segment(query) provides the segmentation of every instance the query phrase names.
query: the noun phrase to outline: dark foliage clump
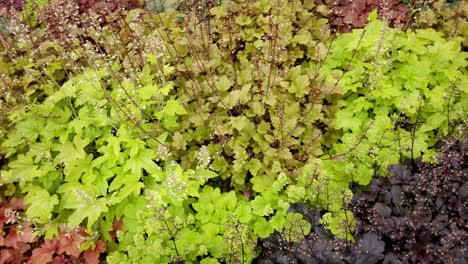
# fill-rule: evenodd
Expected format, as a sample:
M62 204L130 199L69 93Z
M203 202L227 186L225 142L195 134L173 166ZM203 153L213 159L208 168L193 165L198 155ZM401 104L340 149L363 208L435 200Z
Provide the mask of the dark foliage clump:
M24 0L0 0L0 10L4 10L3 9L8 11L9 10L12 8L18 11L21 11L23 7L24 3Z
M447 143L439 144L445 149L440 157L437 165L418 164L419 172L413 173L403 165L392 165L389 170L395 175L386 182L376 180L372 183L375 192L356 194L354 203L358 220L358 232L363 233L369 231L377 232L385 243L386 253L385 260L391 263L397 261L406 262L433 263L467 263L463 260L468 257L468 248L466 244L468 240L468 234L466 229L468 222L468 209L467 205L468 189L468 170L466 166L466 142Z
M390 26L395 27L400 27L404 25L409 18L409 9L398 0L332 0L322 0L317 2L325 5L329 8L321 13L329 19L329 23L332 30L342 32L349 32L355 28L363 28L367 22L367 18L370 12L377 9L380 19L389 22Z
M54 38L62 41L68 44L72 39L74 34L91 27L96 28L105 26L109 26L118 31L122 26L125 17L128 11L140 7L138 0L59 0L45 6L41 11L39 18L40 22L47 26L48 30L52 34Z
M446 141L438 145L442 153L437 164L416 163L418 167L416 173L404 165L393 165L389 169L393 176L389 178L373 179L366 191L355 194L351 207L354 212L357 222L355 237L357 243L336 240L319 223L320 213L302 205L298 211L305 215L313 225L312 233L298 243L290 243L279 234L274 234L263 242L262 255L257 259L257 263L422 263L468 263L467 229L468 223L468 170L466 162L466 144L468 140L453 142Z
M22 0L0 0L0 34L4 34L6 35L10 34L8 27L9 26L8 19L11 15L11 11L16 12L20 11L23 9L24 1Z

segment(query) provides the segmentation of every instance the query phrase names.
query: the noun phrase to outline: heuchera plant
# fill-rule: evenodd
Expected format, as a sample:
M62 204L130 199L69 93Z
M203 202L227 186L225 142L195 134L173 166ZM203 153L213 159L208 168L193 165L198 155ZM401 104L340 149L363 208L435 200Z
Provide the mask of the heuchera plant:
M373 10L377 10L380 19L388 22L391 27L402 28L407 22L411 15L411 10L397 0L332 0L318 0L316 10L317 14L328 18L330 26L334 31L343 32L349 32L355 28L363 28L367 23L367 17Z
M357 239L355 244L347 243L332 236L318 224L314 224L312 232L304 239L290 244L284 235L276 234L263 241L262 254L256 259L257 263L285 262L290 263L315 263L319 262L336 263L411 263L415 262L426 263L462 263L466 257L467 247L465 242L468 238L463 229L467 222L466 198L468 197L468 190L466 168L466 140L458 141L447 138L438 143L437 149L442 153L437 157L437 164L417 162L419 172L411 172L411 164L396 164L389 167L391 177L373 179L371 183L354 196L350 206L357 219L357 228L353 235ZM321 213L302 204L292 207L297 211L301 212L309 221L317 223Z
M86 34L80 31L68 40L44 44L41 56L52 53L45 61L26 51L25 58L17 60L2 55L2 75L7 76L6 83L15 87L18 83L28 91L27 104L18 106L9 116L10 125L0 146L6 164L0 171L0 184L10 195L23 194L28 205L25 215L48 240L61 235L59 227L64 223L71 229L81 225L88 234L107 243L110 263L199 261L203 263L234 262L251 262L258 253L257 242L275 232L284 234L289 242L298 241L309 233L312 225L300 214L289 209L291 204L304 203L324 212L321 223L337 237L354 241L355 218L346 206L352 199L351 189L355 184L367 185L374 176L385 174L387 166L407 158L414 162L420 157L430 162L435 156L434 143L466 120L466 54L460 51L460 39L444 40L440 34L432 30L401 32L378 20L375 12L370 15L370 23L363 29L331 38L325 20L314 18L314 1L266 1L228 1L211 9L209 20L169 8L163 12L148 13L138 9L129 12L122 30L116 33L108 28L88 28ZM19 46L24 50L35 45L34 39L25 39ZM53 243L40 248L49 254L57 248ZM111 232L119 221L123 221L122 231ZM36 76L38 80L27 79L23 70ZM58 43L69 43L66 54Z
M2 233L0 237L0 245L2 248L0 251L0 263L26 263L30 264L55 263L67 263L67 261L80 261L89 264L95 264L99 263L100 254L106 251L103 240L96 241L84 232L83 228L79 227L69 230L63 228L58 236L50 240L45 240L41 239L35 235L37 228L34 228L29 221L27 221L23 214L26 208L23 198L12 198L5 201L0 204L0 225L2 229Z

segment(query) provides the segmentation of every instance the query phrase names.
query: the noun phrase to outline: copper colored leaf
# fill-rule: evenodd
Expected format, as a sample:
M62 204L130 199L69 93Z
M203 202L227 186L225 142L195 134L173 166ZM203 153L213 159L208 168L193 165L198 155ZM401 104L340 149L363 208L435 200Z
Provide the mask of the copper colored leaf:
M68 258L67 260L66 256L62 255L58 255L60 256L57 256L53 259L52 264L64 264L68 263Z
M25 259L24 253L30 249L29 245L24 244L24 246L20 249L14 249L8 248L0 250L0 264L6 263L11 264L20 264L24 263Z
M58 239L58 253L61 254L65 252L67 254L73 257L79 258L80 254L80 250L81 244L85 241L85 237L79 232L66 233L62 231Z
M119 220L115 219L113 223L113 229L110 233L113 240L115 241L117 236L117 234L116 236L117 231L122 230L123 226L123 220L121 219Z
M20 210L24 210L28 208L27 207L24 203L24 197L16 198L15 196L13 199L12 197L6 206L6 207L16 211Z
M33 229L29 226L25 226L22 230L18 230L18 228L11 228L8 234L5 238L5 246L14 248L15 249L19 249L22 245L24 243L29 243L33 242L38 239L37 238L33 238Z
M25 262L25 251L26 253L29 249L30 251L30 246L27 244L23 244L20 249L4 249L0 250L0 264L6 263L13 264L21 264Z
M98 264L99 262L99 260L100 254L105 252L106 251L104 243L102 240L98 240L94 249L89 248L91 249L86 250L83 254L85 261L85 263L90 264Z
M31 257L27 263L28 264L39 264L48 263L52 261L52 258L55 250L51 248L45 247L40 247L42 248L37 248L33 250Z
M0 252L0 262L1 264L5 263L9 263L12 262L13 258L12 250L10 249L2 249Z

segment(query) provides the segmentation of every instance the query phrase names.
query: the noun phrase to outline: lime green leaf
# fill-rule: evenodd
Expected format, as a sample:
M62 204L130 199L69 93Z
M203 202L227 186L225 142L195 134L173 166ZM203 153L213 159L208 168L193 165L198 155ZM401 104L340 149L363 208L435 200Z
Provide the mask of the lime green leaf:
M72 142L66 142L62 144L57 144L52 148L57 151L58 149L59 153L54 160L54 164L58 164L63 163L67 166L70 166L70 162L75 159L85 159L86 154L83 148L89 144L90 140L86 138L82 138L76 134Z
M150 99L151 97L155 95L157 90L158 90L158 86L150 84L149 84L138 90L139 97L144 100Z
M376 21L378 16L377 9L373 10L373 11L369 13L368 17L368 21L371 22Z
M230 191L230 192L226 194L227 193L222 194L222 197L215 202L215 206L218 208L224 208L230 211L231 211L235 210L237 202L237 198L235 193L234 191Z
M153 81L154 75L151 74L151 70L149 65L147 63L143 68L141 73L140 74L139 79L143 86L151 85Z
M209 222L201 226L201 231L202 229L203 233L209 237L211 237L215 236L219 234L220 229L218 224L214 224L214 223Z
M241 16L237 16L235 21L236 21L237 24L242 26L246 26L251 24L252 23L252 19L250 17L243 15L239 15Z
M253 214L255 214L259 216L265 216L269 215L273 213L273 210L269 202L262 196L256 196L254 200L250 202L250 204L252 208Z
M255 177L259 171L263 166L261 162L257 159L252 159L247 163L247 167L251 174Z
M163 72L166 76L172 73L175 69L173 66L168 65L164 65L163 68Z
M271 224L266 221L263 217L256 219L256 221L254 227L254 231L259 237L264 238L268 237L274 230Z
M233 127L239 131L241 131L250 124L250 123L249 119L245 116L241 115L243 116L233 117L231 117L231 121L230 122Z
M56 194L50 195L48 191L37 186L32 186L28 188L27 187L28 193L26 196L25 201L29 206L26 212L27 217L36 221L37 223L44 224L50 221L54 207L54 206L59 204L58 197Z
M178 131L176 131L173 136L173 141L172 145L177 149L181 150L185 149L186 145L187 144L185 139L183 135L183 134Z
M263 192L269 189L273 184L275 180L274 177L263 175L256 175L258 176L254 177L250 180L253 184L253 185L252 189L257 192Z
M294 41L300 44L305 45L310 44L308 43L312 40L312 36L311 34L308 30L304 29L302 29L294 36L293 41Z
M356 173L354 178L355 182L356 182L361 185L368 185L371 180L374 173L373 169L368 167L363 164L359 164L357 168Z
M215 83L216 88L221 91L228 91L229 89L232 85L232 81L228 79L229 78L225 75L224 75L218 79Z
M74 182L79 181L81 177L83 174L88 175L86 180L90 180L92 179L88 178L90 174L93 174L92 169L93 168L91 163L93 159L93 155L92 154L88 154L85 159L76 159L69 162L67 167L64 170L65 177L65 181L70 182Z
M121 69L121 65L119 60L116 60L112 65L112 70L116 72L120 71Z
M125 162L125 164L123 167L124 171L129 171L133 174L142 176L142 170L144 169L148 174L156 177L159 176L160 171L159 167L154 160L156 159L156 154L154 150L148 149L138 149L137 154L131 156L129 160Z
M354 131L359 129L361 125L361 123L360 119L355 117L354 113L348 110L344 109L345 110L340 110L336 113L335 118L332 123L332 126L337 129L349 130L353 130Z
M309 83L309 79L308 75L299 75L301 76L297 76L289 86L288 89L288 91L295 94L297 98L298 97L301 97L309 93L309 87L308 89Z
M43 173L38 169L38 166L34 164L32 157L29 155L19 154L16 160L11 161L8 165L11 169L4 175L2 175L1 180L3 182L14 182L18 181L23 182L30 182L34 178L39 176Z
M226 9L225 6L216 6L218 7L213 7L210 11L214 16L215 14L215 17L219 19L220 18L226 17L227 15Z
M236 208L235 213L238 217L239 218L239 222L244 223L248 223L251 219L252 217L251 206L245 204L241 204L243 205L240 205Z
M201 264L219 264L218 260L213 258L205 258L201 260L200 263Z
M187 114L187 112L184 108L178 101L174 100L170 100L166 102L166 104L163 109L163 112L168 115L171 116L179 115L183 115Z
M170 91L172 91L174 88L173 84L169 83L170 84L166 84L163 88L159 89L159 92L164 95L168 95Z

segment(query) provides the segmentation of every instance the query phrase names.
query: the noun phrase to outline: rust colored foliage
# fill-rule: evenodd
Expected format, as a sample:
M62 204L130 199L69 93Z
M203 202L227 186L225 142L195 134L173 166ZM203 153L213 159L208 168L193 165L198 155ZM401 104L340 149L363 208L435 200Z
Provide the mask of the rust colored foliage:
M37 236L34 236L34 229L31 223L22 217L22 213L26 208L22 198L12 198L0 203L0 264L19 264L23 263L32 264L40 264L51 263L55 264L74 263L98 264L101 258L101 254L106 252L105 243L101 240L96 241L94 246L82 252L81 247L84 242L90 239L82 227L78 227L70 231L61 230L58 236L51 240L44 240Z
M367 17L373 10L377 9L380 19L384 20L389 22L390 26L395 27L400 27L404 25L409 18L409 9L398 0L333 0L335 1L327 0L322 0L320 1L316 1L328 6L329 8L328 12L324 12L329 20L329 24L334 31L349 32L354 28L363 28L367 22Z
M12 8L16 9L18 11L22 10L24 4L24 0L0 0L0 10L4 9L9 10Z
M18 225L19 217L20 212L26 209L22 198L12 198L1 203L0 204L0 225L1 229L0 238L0 263L23 263L25 259L24 253L30 250L31 246L28 244L37 241L32 237L33 231L30 222L24 222L20 225Z
M134 9L140 7L138 0L59 0L45 6L42 10L39 18L40 22L46 25L53 37L67 43L71 40L73 35L79 34L84 29L92 27L96 28L108 25L117 29L121 27L120 23L125 17L128 10Z
M12 11L14 12L18 12L22 10L24 5L24 0L0 0L0 18L3 16L7 17L11 17Z
M102 240L97 241L94 248L90 248L81 253L80 250L81 246L86 240L87 235L81 227L74 229L70 232L61 231L59 236L51 240L47 240L39 247L33 250L30 258L27 263L30 264L51 263L55 264L72 262L81 263L95 264L99 263L101 253L106 252L105 246Z

